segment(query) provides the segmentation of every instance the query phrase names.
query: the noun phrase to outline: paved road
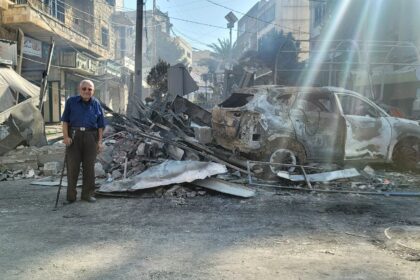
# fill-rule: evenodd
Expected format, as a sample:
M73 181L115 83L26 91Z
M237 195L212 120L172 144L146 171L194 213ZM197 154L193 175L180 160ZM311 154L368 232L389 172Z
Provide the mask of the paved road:
M420 279L419 252L416 248L416 236L406 236L402 239L395 239L400 227L418 228L420 224L420 213L419 200L414 198L369 197L349 195L322 195L310 194L261 192L257 197L246 200L215 194L185 199L167 198L99 198L95 205L80 201L52 212L57 188L53 187L30 186L28 180L0 182L0 278L5 279L274 279ZM390 236L386 237L384 232L387 228Z

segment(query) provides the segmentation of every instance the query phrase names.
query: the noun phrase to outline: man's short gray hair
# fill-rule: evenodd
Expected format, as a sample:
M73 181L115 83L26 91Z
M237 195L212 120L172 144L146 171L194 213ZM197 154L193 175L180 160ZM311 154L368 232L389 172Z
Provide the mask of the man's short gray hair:
M84 80L82 80L79 85L79 87L82 87L82 85L87 83L90 84L94 89L94 85L93 81L86 79Z

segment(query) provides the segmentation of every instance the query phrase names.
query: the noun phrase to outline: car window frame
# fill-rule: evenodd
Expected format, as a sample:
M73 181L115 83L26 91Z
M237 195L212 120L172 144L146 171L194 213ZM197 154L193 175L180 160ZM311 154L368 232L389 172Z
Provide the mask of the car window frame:
M298 105L297 106L298 101L302 99L311 104L312 104L323 110L317 111L310 111L313 112L317 112L329 114L337 114L339 113L339 109L334 95L330 92L318 92L304 91L300 91L296 93L296 99L295 97L294 103L292 107L296 110L301 110L303 109L297 107ZM318 95L321 94L327 96L330 101L332 106L331 111L329 111L327 107L321 102L318 101L318 98L316 103L314 102L310 102L306 101L307 99L308 98L305 99L301 98L307 95ZM326 109L328 110L326 110L322 109L319 105L320 105Z
M389 115L381 108L376 104L367 98L363 96L358 95L347 92L334 92L335 98L340 110L342 115L345 116L355 116L366 117L366 115L355 115L345 114L343 108L342 104L340 100L339 96L347 96L351 97L356 98L367 104L373 108L378 114L378 115L374 117L372 116L367 116L373 118L388 117Z

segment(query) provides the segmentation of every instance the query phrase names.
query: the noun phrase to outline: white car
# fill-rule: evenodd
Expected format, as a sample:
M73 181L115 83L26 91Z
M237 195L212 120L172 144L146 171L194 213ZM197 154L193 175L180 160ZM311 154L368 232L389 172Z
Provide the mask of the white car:
M340 163L354 161L390 163L395 162L399 168L411 169L415 168L419 155L420 126L418 122L390 116L372 101L355 92L340 88L326 87L319 88L307 87L258 86L250 88L241 89L234 93L225 101L212 110L212 125L214 138L218 144L226 148L244 155L251 159L271 162L297 164L304 164L308 162L336 162Z

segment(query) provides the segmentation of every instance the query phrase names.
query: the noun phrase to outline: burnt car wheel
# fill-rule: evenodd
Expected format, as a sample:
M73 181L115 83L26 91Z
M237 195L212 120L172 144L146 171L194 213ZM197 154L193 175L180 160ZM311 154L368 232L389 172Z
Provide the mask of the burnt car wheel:
M296 165L297 163L297 156L294 151L287 149L282 148L273 152L270 157L269 162L272 163L278 163ZM289 172L293 172L295 168L296 167L285 167L278 165L270 165L270 170L271 168L272 173L276 174L280 171L282 170L286 170Z
M413 170L416 168L418 156L418 152L416 148L418 144L417 144L413 141L405 141L400 143L395 147L395 148L393 152L393 161L397 169L402 170Z
M268 162L273 163L278 163L296 165L300 165L306 163L306 154L303 146L299 143L293 140L289 139L278 139L268 145L268 152L266 157ZM276 165L269 165L265 173L265 177L270 178L277 178L277 173L280 171L294 172L295 167Z

